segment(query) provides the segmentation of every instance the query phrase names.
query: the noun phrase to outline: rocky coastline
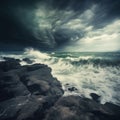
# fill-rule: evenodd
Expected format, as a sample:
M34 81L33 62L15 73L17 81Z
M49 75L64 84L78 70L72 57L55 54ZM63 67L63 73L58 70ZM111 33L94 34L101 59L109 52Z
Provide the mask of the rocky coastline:
M91 93L91 95L93 99L83 98L79 96L63 96L64 92L60 83L57 79L53 77L51 73L51 69L47 65L41 64L26 65L22 66L20 65L20 61L19 59L9 58L2 58L6 61L1 61L0 64L0 120L120 120L120 106L115 105L111 103L100 104L99 100L100 96L93 93ZM29 63L33 63L27 58L25 58L24 61L28 62ZM73 90L75 89L71 89L69 90Z

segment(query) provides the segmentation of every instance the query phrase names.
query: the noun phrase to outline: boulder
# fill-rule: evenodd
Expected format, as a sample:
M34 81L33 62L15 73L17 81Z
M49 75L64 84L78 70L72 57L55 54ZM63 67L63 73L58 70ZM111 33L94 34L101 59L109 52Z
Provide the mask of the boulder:
M69 87L68 90L71 92L79 90L75 87Z
M101 97L94 93L90 93L92 98L93 99L83 98L79 96L63 96L63 91L60 83L57 79L52 76L51 71L53 70L46 65L42 64L38 64L21 66L19 63L20 61L12 58L8 58L4 61L0 62L0 120L120 120L120 107L111 103L107 103L103 105L99 103L99 98ZM75 90L78 90L74 87L69 87L68 83L68 87L71 92Z
M19 64L20 60L18 59L10 58L4 57L4 60L6 61L1 61L0 64L0 71L4 71L5 72L10 70L19 68L20 66L20 62Z
M55 102L63 95L63 91L60 83L57 79L52 76L51 72L51 68L50 68L46 65L40 64L28 65L24 66L20 66L19 61L14 59L8 59L7 57L6 61L0 62L1 75L0 76L0 120L36 120L43 119L47 110L54 105Z
M100 96L94 93L91 93L90 95L94 101L99 102L100 102Z
M30 58L23 58L22 60L28 64L31 64L35 61L28 59Z
M68 96L64 97L61 97L55 104L48 112L45 119L43 120L119 120L120 112L120 107L117 108L117 111L119 112L114 111L114 109L108 105L103 105L93 100L85 98L82 98L78 96Z

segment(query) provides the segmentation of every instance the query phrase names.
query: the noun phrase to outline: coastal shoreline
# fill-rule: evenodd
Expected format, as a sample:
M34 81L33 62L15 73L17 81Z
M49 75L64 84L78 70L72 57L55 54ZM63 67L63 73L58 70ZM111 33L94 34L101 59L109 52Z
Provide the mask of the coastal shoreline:
M0 62L0 95L0 120L109 120L119 120L120 118L120 106L115 105L111 103L100 104L99 97L98 95L91 93L91 95L93 99L92 100L84 97L83 98L79 96L67 96L65 97L63 96L64 92L60 83L57 79L53 77L51 73L52 69L46 65L42 64L25 65L23 66L20 65L20 61L19 59L9 58L3 58L6 60ZM29 63L33 62L26 58L26 59L23 60Z

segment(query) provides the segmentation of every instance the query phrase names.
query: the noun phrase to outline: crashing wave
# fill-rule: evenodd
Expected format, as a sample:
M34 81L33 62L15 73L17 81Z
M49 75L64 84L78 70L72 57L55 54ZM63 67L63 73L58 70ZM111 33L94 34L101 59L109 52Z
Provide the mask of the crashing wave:
M65 92L64 95L75 95L84 96L90 98L90 93L96 93L100 95L101 97L101 102L103 103L108 102L112 102L116 104L120 105L120 95L118 94L120 90L119 88L120 82L120 61L119 56L120 58L120 53L69 53L44 53L37 50L31 49L26 49L24 53L20 54L14 54L8 53L10 54L4 54L6 53L1 54L2 58L8 56L6 57L11 57L16 58L21 60L22 65L29 64L24 61L22 61L23 58L28 58L33 61L35 61L31 64L37 63L41 63L46 64L52 68L52 72L53 76L57 78L60 81Z

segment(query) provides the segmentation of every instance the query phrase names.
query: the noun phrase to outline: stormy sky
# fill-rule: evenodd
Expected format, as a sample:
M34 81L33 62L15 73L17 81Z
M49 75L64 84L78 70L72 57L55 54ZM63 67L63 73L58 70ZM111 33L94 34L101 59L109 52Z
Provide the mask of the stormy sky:
M74 51L80 52L87 51L120 51L120 0L5 0L0 3L0 50L13 50L22 49L26 47L30 47L37 48L41 50L45 50Z

